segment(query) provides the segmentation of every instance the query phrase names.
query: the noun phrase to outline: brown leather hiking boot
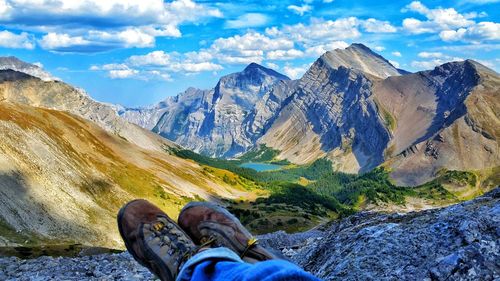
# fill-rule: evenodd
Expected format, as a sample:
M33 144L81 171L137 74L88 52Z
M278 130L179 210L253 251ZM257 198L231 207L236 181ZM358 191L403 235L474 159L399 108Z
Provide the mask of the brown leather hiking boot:
M134 200L122 207L117 217L119 230L127 248L137 262L149 269L162 280L174 281L182 265L194 254L198 251L198 248L184 231L171 219L162 211L152 204L145 200Z
M191 202L184 207L179 215L178 221L179 225L191 238L197 244L207 243L207 241L213 241L212 247L226 247L239 254L241 258L248 262L255 262L279 258L261 246L259 246L257 241L235 216L230 213L224 208L212 203L206 202Z

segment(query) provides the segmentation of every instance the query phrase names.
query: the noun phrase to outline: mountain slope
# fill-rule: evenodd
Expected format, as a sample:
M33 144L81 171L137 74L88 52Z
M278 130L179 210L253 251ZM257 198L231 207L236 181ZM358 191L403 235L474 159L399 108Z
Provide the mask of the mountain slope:
M388 146L387 157L395 156L388 164L393 171L392 176L401 184L419 184L433 177L443 168L451 170L480 170L492 168L500 165L499 147L500 125L498 95L500 88L500 78L498 74L476 62L469 61L448 63L438 67L431 71L425 71L403 77L390 78L377 85L374 89L374 96L381 108L395 120L392 132L393 137Z
M108 106L95 102L70 86L61 82L45 81L17 71L2 70L0 76L0 245L17 245L81 243L96 246L123 247L115 226L115 217L120 206L127 201L136 198L145 198L154 202L174 217L185 203L196 198L227 198L252 197L254 192L247 190L249 186L238 184L230 185L224 182L224 177L235 177L232 173L213 169L209 171L194 162L182 159L167 153L165 149L174 145L153 133L122 120ZM47 109L52 106L62 110ZM79 117L71 112L87 117Z
M10 233L28 236L34 242L63 243L69 241L77 241L84 244L117 247L121 245L115 225L115 217L120 205L133 198L146 198L158 204L170 214L175 215L188 198L217 196L234 198L249 195L236 187L225 184L222 179L205 171L198 165L171 155L143 149L117 136L110 134L88 121L65 112L33 107L1 101L0 106L0 194L0 219L7 227L0 227L0 237ZM16 235L12 242L20 242Z
M128 122L119 117L112 106L98 102L89 97L83 90L75 88L61 81L44 81L25 73L8 69L6 70L0 70L0 100L4 100L34 106L66 111L82 117L97 124L107 131L118 136L122 137L135 144L146 149L159 151L163 151L163 147L176 146L173 143L149 131Z

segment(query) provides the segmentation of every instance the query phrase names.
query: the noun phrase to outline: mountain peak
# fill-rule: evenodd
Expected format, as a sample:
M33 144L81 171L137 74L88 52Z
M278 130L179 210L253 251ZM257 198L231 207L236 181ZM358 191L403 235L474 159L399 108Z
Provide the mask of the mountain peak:
M346 48L349 49L357 49L367 51L373 52L370 48L365 45L361 43L352 43L351 45Z
M241 73L246 74L250 74L250 75L259 73L268 76L272 76L282 80L291 80L288 77L274 70L263 66L254 62L253 62L248 65L245 68Z
M44 81L49 81L60 80L49 73L45 71L39 66L35 64L31 64L23 61L13 56L8 56L6 57L0 57L0 70L12 70L26 74L31 76L36 77Z
M394 67L390 62L380 55L374 52L366 46L360 43L354 43L344 49L337 49L327 52L319 58L324 61L333 68L337 68L341 66L359 70L368 74L381 78L387 78L385 77L400 75L406 73L405 71L401 71Z

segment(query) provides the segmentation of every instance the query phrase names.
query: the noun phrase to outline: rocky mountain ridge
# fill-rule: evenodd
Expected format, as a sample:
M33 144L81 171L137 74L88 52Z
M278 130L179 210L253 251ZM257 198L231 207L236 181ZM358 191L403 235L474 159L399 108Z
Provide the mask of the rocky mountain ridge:
M162 115L153 131L199 153L217 157L234 157L262 145L281 151L277 159L286 159L297 164L306 164L323 157L331 159L335 170L352 173L364 172L381 165L388 167L397 183L403 185L417 185L432 179L441 169L474 170L487 170L500 166L500 157L498 149L500 120L495 113L499 108L500 76L496 72L470 60L448 63L431 70L412 74L396 68L382 57L361 44L353 44L347 48L330 51L321 56L299 80L287 80L277 75L258 91L251 91L238 86L236 92L247 97L259 98L253 103L239 99L230 99L221 106L212 106L211 102L218 99L217 88L224 84L224 77L214 90L205 91L192 89L162 104L160 112L155 106L148 114L156 117ZM244 72L232 75L233 85L240 85L235 79L245 77ZM471 154L479 157L471 159Z
M60 80L60 79L47 72L40 66L24 62L15 57L12 56L8 57L0 57L0 70L8 70L8 69L24 73L34 77L36 77L44 81L56 81Z

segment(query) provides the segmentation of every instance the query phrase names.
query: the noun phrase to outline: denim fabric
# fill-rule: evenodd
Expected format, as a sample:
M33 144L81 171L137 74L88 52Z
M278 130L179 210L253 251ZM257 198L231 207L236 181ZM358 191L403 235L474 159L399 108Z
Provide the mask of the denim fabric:
M228 280L259 281L257 280L268 281L294 280L301 281L315 281L320 280L297 266L289 262L281 260L273 260L261 262L254 264L244 263L237 254L226 248L214 248L199 253L190 259L183 267L176 281L191 281Z

